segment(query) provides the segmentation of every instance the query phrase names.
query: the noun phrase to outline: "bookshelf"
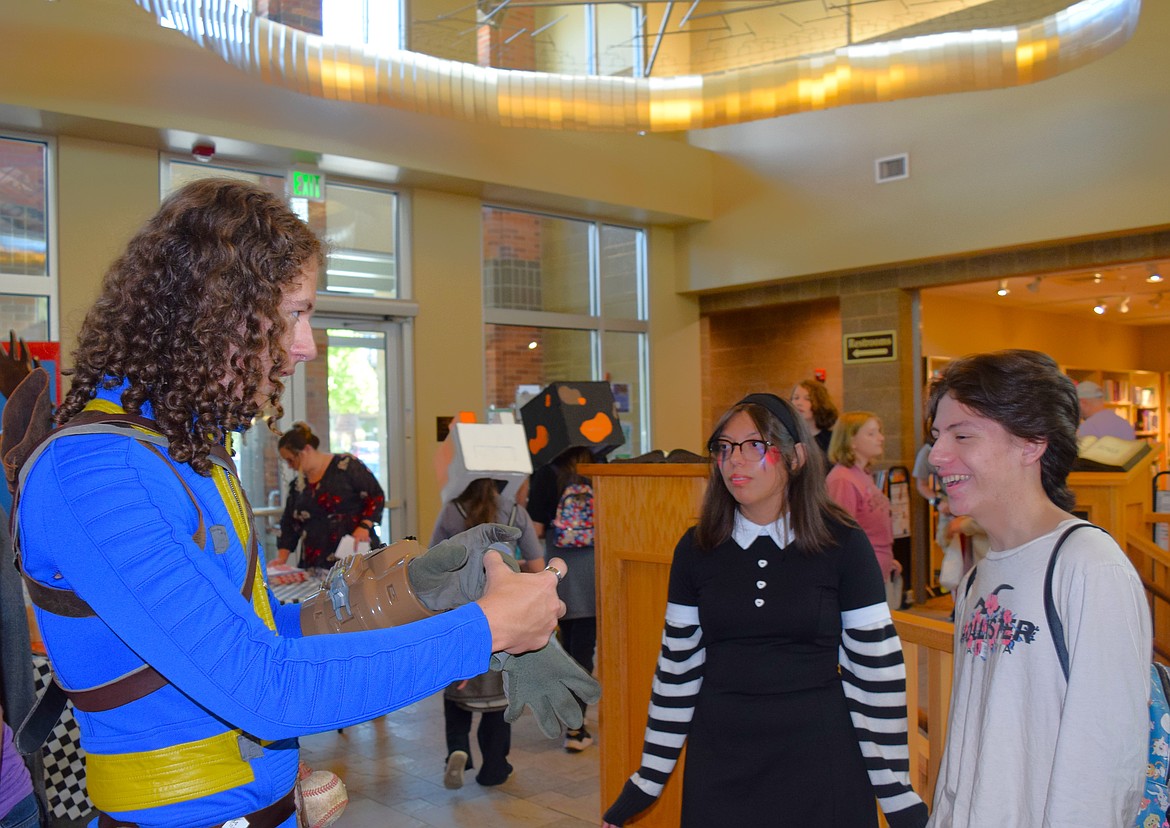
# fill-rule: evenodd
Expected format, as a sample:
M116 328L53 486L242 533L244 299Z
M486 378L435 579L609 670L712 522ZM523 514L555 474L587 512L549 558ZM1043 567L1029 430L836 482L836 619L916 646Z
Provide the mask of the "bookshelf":
M1165 444L1165 417L1163 409L1163 374L1154 371L1136 370L1123 371L1066 367L1066 372L1077 384L1088 379L1098 383L1104 391L1106 404L1134 426L1136 435L1152 443Z

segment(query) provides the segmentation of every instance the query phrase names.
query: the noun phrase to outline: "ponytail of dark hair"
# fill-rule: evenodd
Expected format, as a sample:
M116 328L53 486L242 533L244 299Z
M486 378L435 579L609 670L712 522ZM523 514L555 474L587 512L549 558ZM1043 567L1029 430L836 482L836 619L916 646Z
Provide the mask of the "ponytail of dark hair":
M278 442L278 449L286 449L298 454L308 446L318 450L321 441L312 431L309 425L301 420L293 424L290 429L283 433Z

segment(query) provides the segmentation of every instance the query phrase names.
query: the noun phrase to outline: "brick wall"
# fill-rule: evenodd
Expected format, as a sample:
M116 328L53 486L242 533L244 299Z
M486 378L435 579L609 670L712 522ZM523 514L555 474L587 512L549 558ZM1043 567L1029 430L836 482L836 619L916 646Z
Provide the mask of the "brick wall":
M477 59L479 65L507 69L530 70L535 69L535 39L531 35L535 27L535 10L531 8L514 9L508 8L495 15L489 23L480 25L477 31Z
M841 406L843 388L841 340L841 313L837 300L820 300L782 306L767 306L704 315L701 320L700 345L702 358L703 434L707 434L718 418L729 406L748 393L767 391L786 398L797 381L813 376L814 369L821 368L827 370L826 385L835 402Z
M322 0L256 0L255 7L255 15L313 34L322 35Z
M485 339L487 400L490 407L508 407L514 403L517 385L529 383L544 383L543 348L529 349L529 343L535 341L542 346L542 329L529 327L486 325Z

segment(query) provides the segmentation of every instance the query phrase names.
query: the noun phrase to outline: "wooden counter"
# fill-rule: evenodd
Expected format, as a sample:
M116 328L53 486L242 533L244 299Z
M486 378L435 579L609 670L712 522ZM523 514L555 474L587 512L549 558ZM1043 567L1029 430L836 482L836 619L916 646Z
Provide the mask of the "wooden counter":
M639 767L653 675L661 644L670 566L676 542L697 520L709 473L707 464L614 464L581 466L580 471L591 478L594 491L598 594L598 673L603 690L599 708L601 795L603 812L618 795L627 779ZM659 801L635 824L675 828L679 825L684 754Z

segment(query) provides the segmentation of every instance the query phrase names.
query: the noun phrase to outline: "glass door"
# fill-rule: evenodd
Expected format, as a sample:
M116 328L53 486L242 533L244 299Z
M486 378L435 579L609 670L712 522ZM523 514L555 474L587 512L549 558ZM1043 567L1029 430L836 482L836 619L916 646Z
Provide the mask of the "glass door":
M321 439L321 451L353 454L372 470L386 494L386 508L377 534L386 543L407 535L406 494L410 463L405 452L405 384L403 380L403 322L316 315L312 320L318 352L316 361L299 365L294 375L285 381L284 415L277 425L282 432L298 421L305 421ZM280 518L293 474L278 457L277 436L260 423L245 434L236 451L242 481L256 514L266 555L270 558L275 555Z

